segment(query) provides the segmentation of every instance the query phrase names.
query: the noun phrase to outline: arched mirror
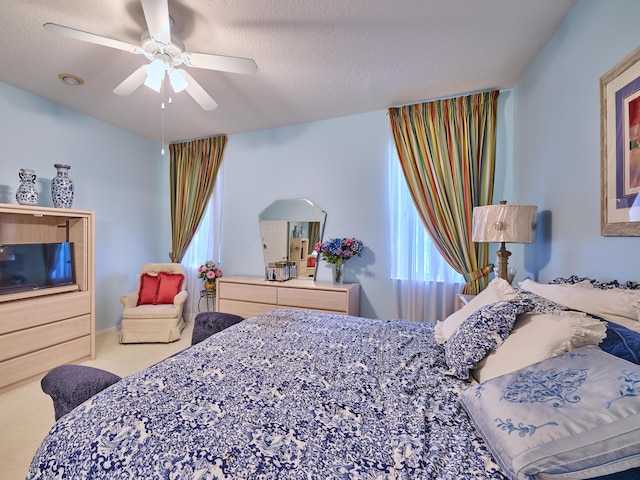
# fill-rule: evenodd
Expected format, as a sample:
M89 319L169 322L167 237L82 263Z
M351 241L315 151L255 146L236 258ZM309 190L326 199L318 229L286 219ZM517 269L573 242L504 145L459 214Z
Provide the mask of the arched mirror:
M263 247L265 267L275 263L284 261L295 262L297 267L297 278L315 280L317 261L314 245L322 239L326 217L326 213L307 199L289 199L275 201L259 214L260 227Z

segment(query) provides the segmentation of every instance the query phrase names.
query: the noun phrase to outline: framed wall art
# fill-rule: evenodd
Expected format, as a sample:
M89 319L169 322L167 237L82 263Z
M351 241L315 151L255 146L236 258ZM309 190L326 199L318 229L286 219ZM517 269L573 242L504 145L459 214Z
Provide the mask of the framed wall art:
M638 48L600 78L601 122L601 236L640 236L640 48Z

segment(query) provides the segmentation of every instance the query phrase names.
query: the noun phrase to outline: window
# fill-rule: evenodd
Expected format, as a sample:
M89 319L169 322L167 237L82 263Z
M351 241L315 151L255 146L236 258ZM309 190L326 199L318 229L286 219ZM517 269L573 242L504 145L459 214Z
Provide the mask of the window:
M224 175L222 165L220 165L214 188L209 202L202 217L201 222L197 229L191 242L189 245L181 262L184 267L196 269L207 260L211 260L219 266L220 256L219 247L221 242L220 241L223 182Z
M181 262L184 267L197 268L206 261L212 259L213 255L211 250L213 230L212 225L213 220L212 215L212 201L210 201L204 213L200 223L193 238L186 251ZM217 258L213 261L217 262Z
M185 253L181 262L185 269L186 285L189 294L182 314L187 320L192 322L200 308L200 292L203 288L202 280L197 277L197 268L207 260L213 260L220 268L224 269L220 263L220 233L223 181L222 165L220 166L215 186L210 200L192 240Z
M389 186L391 226L391 279L408 280L427 282L465 283L464 277L453 270L443 258L433 243L417 212L407 186L394 145L391 139L389 151Z

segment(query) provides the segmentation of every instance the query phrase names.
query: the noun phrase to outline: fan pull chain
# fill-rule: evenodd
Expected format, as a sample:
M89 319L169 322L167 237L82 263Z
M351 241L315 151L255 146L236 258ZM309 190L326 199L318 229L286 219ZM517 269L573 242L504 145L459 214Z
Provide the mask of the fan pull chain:
M164 156L165 152L164 146L165 128L165 105L163 100L161 103L161 126L162 130L161 135L161 140L162 146L161 151L161 155Z
M162 141L161 155L164 156L165 152L165 147L164 149L165 141L165 109L166 111L164 99L166 94L165 87L166 82L163 81L162 86L162 90L161 97L162 95L161 108L161 143ZM168 104L171 105L172 103L172 97L169 93L168 100Z
M162 89L161 114L161 144L162 142L161 155L164 156L165 154L165 147L164 149L165 141L165 105L164 101L165 93L165 83L163 80ZM169 103L171 103L171 99L169 97Z

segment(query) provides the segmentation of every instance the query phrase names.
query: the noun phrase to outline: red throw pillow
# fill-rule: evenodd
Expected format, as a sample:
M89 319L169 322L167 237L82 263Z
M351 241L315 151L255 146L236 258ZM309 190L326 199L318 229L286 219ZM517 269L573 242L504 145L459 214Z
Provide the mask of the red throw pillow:
M172 304L176 295L181 291L182 283L184 279L184 275L180 273L172 274L164 272L160 272L158 275L159 279L156 296L154 304Z
M140 284L139 288L137 305L150 304L154 304L155 302L156 294L158 289L159 279L157 276L143 273L140 278Z

